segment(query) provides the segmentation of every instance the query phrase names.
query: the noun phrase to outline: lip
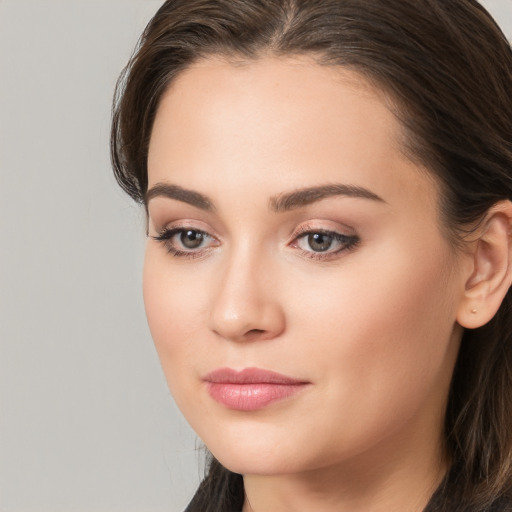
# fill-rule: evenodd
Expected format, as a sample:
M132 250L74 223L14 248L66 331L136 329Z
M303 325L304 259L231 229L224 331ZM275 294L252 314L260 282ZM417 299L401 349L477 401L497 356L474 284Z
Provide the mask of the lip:
M296 379L268 370L256 368L248 368L238 371L228 368L220 368L208 374L204 378L210 396L219 403L230 409L241 411L253 411L265 408L273 403L286 399L300 392L310 383L302 380Z

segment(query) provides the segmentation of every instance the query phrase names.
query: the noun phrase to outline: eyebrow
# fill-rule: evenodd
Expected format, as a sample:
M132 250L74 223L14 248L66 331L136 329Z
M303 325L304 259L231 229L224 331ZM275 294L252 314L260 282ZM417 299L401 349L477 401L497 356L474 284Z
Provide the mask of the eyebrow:
M280 213L296 209L333 196L340 196L362 198L385 203L383 199L376 194L365 188L353 185L339 184L329 184L325 185L300 189L291 192L278 195L269 200L269 207L272 211Z
M203 210L208 211L214 211L214 207L213 204L208 197L198 192L183 188L179 186L165 183L158 183L145 193L145 204L147 205L151 199L158 197L164 197L181 201Z
M383 199L376 194L365 188L353 185L339 184L329 184L319 186L303 188L287 193L280 194L269 199L269 209L276 213L284 212L300 208L333 196L340 196L360 198L386 203ZM207 211L215 211L212 201L207 196L195 191L183 188L177 185L162 183L158 183L145 193L145 204L147 205L150 200L157 197L164 197L184 202L200 209Z

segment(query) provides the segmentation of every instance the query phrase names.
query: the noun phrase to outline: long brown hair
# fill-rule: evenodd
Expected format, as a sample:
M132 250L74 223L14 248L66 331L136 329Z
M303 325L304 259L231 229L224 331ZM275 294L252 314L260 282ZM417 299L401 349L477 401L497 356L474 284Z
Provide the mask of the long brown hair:
M119 79L114 102L111 149L114 172L121 187L139 203L144 203L147 181L147 153L153 122L161 96L177 74L199 59L214 55L250 60L267 53L275 56L310 55L320 64L353 69L389 95L407 135L403 146L410 158L419 161L437 177L442 189L442 213L453 242L461 242L465 227L477 221L494 203L512 197L512 53L510 45L492 18L476 0L167 0L150 21L133 56ZM464 333L449 395L445 427L446 445L453 464L424 512L489 512L512 495L512 298L510 289L498 313L488 325ZM242 477L228 471L212 458L206 476L187 511L228 512L241 510L244 498Z

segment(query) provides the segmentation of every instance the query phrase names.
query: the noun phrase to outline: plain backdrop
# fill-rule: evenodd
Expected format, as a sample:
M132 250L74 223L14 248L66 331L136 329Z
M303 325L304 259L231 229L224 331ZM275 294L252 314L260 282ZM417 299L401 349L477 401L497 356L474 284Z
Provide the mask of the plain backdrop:
M146 326L141 293L141 271L144 243L144 213L119 191L111 175L108 147L111 96L117 75L127 60L142 29L162 2L155 0L0 0L0 512L181 512L199 482L202 455L200 445L178 412L168 391ZM512 0L488 0L483 2L494 14L509 37L512 33Z

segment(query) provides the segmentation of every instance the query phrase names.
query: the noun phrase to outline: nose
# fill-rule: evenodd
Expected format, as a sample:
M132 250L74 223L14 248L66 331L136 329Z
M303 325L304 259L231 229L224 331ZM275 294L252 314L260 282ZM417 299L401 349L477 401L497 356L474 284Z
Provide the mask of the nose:
M239 342L247 341L266 340L278 337L285 329L285 318L284 311L278 297L276 286L278 282L277 277L267 265L260 259L242 254L237 257L231 258L217 277L217 285L212 295L209 322L210 329L224 339Z

